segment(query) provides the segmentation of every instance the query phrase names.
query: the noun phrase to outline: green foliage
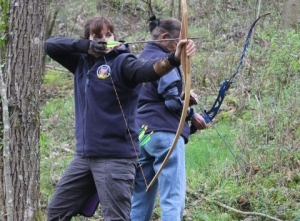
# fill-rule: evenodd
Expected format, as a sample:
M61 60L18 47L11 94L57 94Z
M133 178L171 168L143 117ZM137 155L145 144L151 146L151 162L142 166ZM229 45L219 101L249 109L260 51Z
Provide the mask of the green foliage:
M242 68L234 87L246 87L246 96L237 88L232 88L229 95L224 99L223 110L218 116L217 128L221 127L228 119L233 121L229 127L234 129L223 129L224 133L235 134L237 138L231 137L224 139L232 141L230 146L241 160L241 164L246 166L246 172L242 166L227 163L234 162L230 158L215 156L199 150L199 146L208 147L214 154L219 148L214 148L216 140L220 139L208 130L203 131L199 136L201 144L197 143L198 155L193 149L194 143L197 138L193 137L187 149L188 186L192 189L190 195L198 197L187 197L188 205L202 209L195 211L187 209L192 220L226 220L223 215L222 210L212 203L208 205L204 202L202 196L221 202L236 209L253 211L268 214L283 220L291 220L297 216L300 206L299 199L299 164L300 126L299 122L300 114L299 108L300 103L299 54L299 35L292 30L279 31L272 25L264 30L257 28L245 60L251 58L252 63L249 68ZM231 64L237 63L233 60L225 62L226 54L220 57L204 51L204 55L194 64L201 66L196 70L212 71L220 72L225 63ZM202 79L200 73L199 78L202 87L210 85L215 81L207 74L201 75L206 78ZM241 195L251 204L248 209L238 204L237 200ZM227 212L229 220L240 220L238 214ZM225 47L230 50L234 49L234 44L230 44ZM234 116L225 110L235 110ZM215 59L213 64L208 60L210 56ZM205 138L208 134L211 139L206 142ZM210 48L213 44L205 44ZM207 70L204 65L210 65ZM203 165L203 161L209 163ZM197 165L201 167L196 170ZM210 104L210 99L206 98ZM225 78L221 75L220 79Z
M299 125L300 113L299 108L300 102L299 98L300 94L299 85L300 85L299 72L299 57L298 53L300 49L299 35L292 31L279 31L275 32L271 29L260 33L262 41L266 46L262 54L255 54L255 56L263 57L256 64L255 73L252 77L251 91L248 102L248 107L252 110L244 115L241 123L237 125L237 134L236 145L244 154L244 158L253 166L259 167L260 171L255 175L255 179L250 181L261 187L260 195L262 200L256 202L256 208L268 207L269 213L276 213L281 219L288 220L295 216L299 207L299 202L292 197L294 190L299 191L299 153L298 155L300 140L299 133L300 123ZM278 215L279 208L281 212Z
M44 84L48 86L51 85L60 85L62 82L63 80L65 83L69 83L65 80L68 78L69 74L66 74L66 72L59 72L51 69L47 71L45 77L44 75L43 84Z
M290 84L299 73L300 69L299 57L300 41L300 36L292 30L287 30L283 31L279 31L275 34L272 30L266 33L262 36L262 41L268 42L269 46L265 54L266 57L265 64L267 67L266 71L260 73L262 78L267 81L268 85L272 85L276 89L280 89L286 85L290 86ZM270 75L273 78L269 78Z
M214 217L218 217L218 220L235 220L229 213L217 212L218 209L211 205L205 205L205 203L201 197L201 195L209 195L211 198L222 199L230 205L232 204L232 200L227 196L238 195L240 190L239 186L235 179L231 177L230 173L235 174L238 166L237 161L239 161L238 156L232 154L231 151L236 152L232 147L229 141L234 139L234 133L230 121L226 120L222 122L219 121L217 126L205 130L192 136L191 139L186 148L186 155L187 177L188 188L191 192L187 197L187 210L188 216L192 218L192 220L215 220ZM201 207L201 210L194 210L190 208Z
M300 102L297 98L300 94L299 85L300 81L299 76L300 67L299 60L299 55L295 56L300 49L300 41L299 34L296 34L292 31L273 33L268 33L264 35L264 41L269 42L269 46L264 55L264 66L258 66L257 71L252 89L250 104L255 111L253 111L252 121L247 127L242 129L244 132L249 131L249 135L256 134L255 147L282 147L277 150L278 153L293 147L289 141L294 140L297 144L298 140L296 136L299 130L299 124L297 118L299 119L300 113L299 109L295 108ZM266 66L267 70L262 68Z
M1 13L0 20L0 48L2 48L6 40L7 31L8 23L8 16L9 2L11 1L5 0L0 0L0 9Z
M59 72L51 69L47 71L44 77L42 88L44 92L42 95L42 100L44 100L41 110L41 132L40 137L41 159L41 180L40 178L41 186L41 204L45 207L50 199L54 190L54 188L58 180L64 169L65 169L74 153L74 131L73 127L74 123L74 105L72 87L72 81L69 73L63 72ZM49 92L51 96L48 97Z
M259 21L254 32L243 64L223 103L214 125L203 131L192 135L186 148L187 186L186 208L184 220L202 221L229 220L236 221L250 219L254 221L265 220L260 217L248 217L218 206L216 201L242 211L259 212L285 220L298 220L300 207L300 156L299 152L300 140L300 104L299 55L300 43L299 34L289 30L281 31L277 29L280 19L280 8L283 1L276 1L278 4L271 4L267 1L261 1L261 14L268 11L273 14ZM225 1L221 0L205 1L189 0L189 36L201 38L195 42L199 51L192 59L192 70L193 86L199 95L198 112L209 109L215 99L222 81L229 78L235 71L240 58L248 29L256 17L255 7L258 1ZM73 154L73 114L72 81L69 74L48 70L44 80L44 88L48 92L43 103L42 120L41 147L42 160L41 165L41 179L42 205L46 204L57 180ZM145 26L148 16L146 4L137 5L135 1L102 1L98 4L94 1L90 1L68 10L69 1L65 1L58 19L59 23L67 24L67 34L80 35L83 21L97 13L112 18L118 31L118 37L128 41L143 40L149 37ZM167 1L153 1L155 14L161 18L168 17L170 8L165 6ZM73 15L79 12L82 6L84 11L74 26L73 21L76 16L70 17L68 13ZM132 50L138 54L143 45L132 45ZM157 220L161 211L157 205L153 220ZM244 205L238 202L240 198L245 199ZM94 218L99 220L100 214Z
M47 204L52 194L59 177L68 164L72 156L73 156L74 144L75 143L73 133L74 135L73 127L74 123L73 102L73 96L66 96L68 97L49 100L42 109L41 118L42 116L42 127L40 139L41 155L41 200L42 204Z

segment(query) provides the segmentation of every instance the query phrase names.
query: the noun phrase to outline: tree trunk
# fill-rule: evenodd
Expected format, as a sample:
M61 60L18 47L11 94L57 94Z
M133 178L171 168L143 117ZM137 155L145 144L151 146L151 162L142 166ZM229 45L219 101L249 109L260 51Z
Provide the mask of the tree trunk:
M3 186L4 188L3 181L3 159L2 155L3 147L3 130L2 107L2 100L0 100L0 221L2 221L2 217L4 216L4 206L5 202L4 199L4 191ZM2 59L1 52L3 51L0 51L0 57L1 55L0 61L2 65ZM1 74L2 72L0 68ZM0 85L0 89L1 91L1 87Z
M280 23L280 28L283 29L294 29L297 31L298 31L297 29L299 21L300 4L300 0L286 0L284 3L282 10L282 15Z
M0 219L7 221L34 221L38 219L39 211L39 182L40 172L39 163L40 159L39 146L40 125L39 106L39 93L41 85L43 72L43 45L45 33L45 0L20 0L18 1L10 0L8 23L8 31L6 48L5 65L0 74L3 127L3 147L2 151L3 158L1 162L0 168L3 167L1 176L2 183L0 196L4 196L3 204L0 208L4 208L4 214Z
M175 4L174 0L171 0L170 8L170 12L169 17L174 17L174 16L175 12L174 14L175 8Z

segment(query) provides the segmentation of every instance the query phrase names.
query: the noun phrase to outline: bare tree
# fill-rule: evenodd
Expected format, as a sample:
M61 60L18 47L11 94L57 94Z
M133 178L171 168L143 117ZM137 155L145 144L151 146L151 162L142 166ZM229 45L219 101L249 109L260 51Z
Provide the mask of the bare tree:
M150 19L150 17L155 15L152 8L151 0L146 0L148 1L143 1L147 4L148 8L148 16Z
M2 108L3 132L3 148L0 149L0 157L2 157L0 168L2 167L0 194L3 198L0 202L0 207L4 210L1 216L1 221L33 221L38 219L39 209L39 176L40 172L39 163L40 158L39 147L40 124L39 107L39 93L42 80L43 68L43 45L45 33L45 0L22 0L18 1L10 0L8 15L6 51L3 67L1 65L0 79Z

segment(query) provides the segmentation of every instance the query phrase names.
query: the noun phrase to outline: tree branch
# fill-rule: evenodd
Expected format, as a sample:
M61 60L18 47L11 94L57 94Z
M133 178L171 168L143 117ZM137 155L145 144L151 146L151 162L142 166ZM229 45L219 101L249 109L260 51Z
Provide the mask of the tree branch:
M232 211L240 214L247 215L258 216L267 218L271 220L280 221L284 221L279 219L278 219L274 217L261 213L257 212L246 212L239 210L236 209L226 205L218 201L214 200L212 200L204 196L202 196L200 197L207 201L211 203L214 203L221 207ZM197 198L200 198L198 195Z

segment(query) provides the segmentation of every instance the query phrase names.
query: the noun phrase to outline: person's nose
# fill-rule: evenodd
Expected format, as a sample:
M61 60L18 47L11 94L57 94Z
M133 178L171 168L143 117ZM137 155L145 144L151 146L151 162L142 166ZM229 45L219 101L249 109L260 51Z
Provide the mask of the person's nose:
M103 37L97 40L103 41L107 41L107 38L105 37Z

